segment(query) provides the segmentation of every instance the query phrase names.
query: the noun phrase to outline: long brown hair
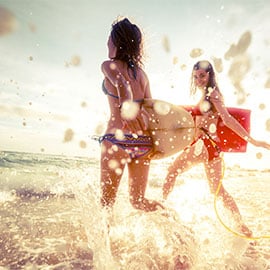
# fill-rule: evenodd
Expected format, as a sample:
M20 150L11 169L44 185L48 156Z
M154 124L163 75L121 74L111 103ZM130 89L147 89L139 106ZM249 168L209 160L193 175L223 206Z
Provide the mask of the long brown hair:
M193 71L195 71L201 69L205 70L209 75L209 80L207 85L205 89L205 94L206 96L209 92L209 88L210 88L214 89L215 87L218 91L219 90L218 87L216 80L215 72L213 67L209 61L205 60L200 60L202 61L198 61L193 67ZM197 86L195 85L193 73L192 71L190 94L193 95L195 94L197 90Z
M111 34L112 42L117 47L116 55L113 59L121 60L127 64L128 68L132 70L134 78L136 79L136 73L137 75L136 69L142 65L142 34L140 30L137 25L133 24L126 18L122 19L122 20L114 22L112 26Z

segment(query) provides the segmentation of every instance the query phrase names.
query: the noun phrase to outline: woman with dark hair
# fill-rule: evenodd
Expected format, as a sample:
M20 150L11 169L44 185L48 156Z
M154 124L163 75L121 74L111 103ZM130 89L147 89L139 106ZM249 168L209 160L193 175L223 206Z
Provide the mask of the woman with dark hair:
M169 168L163 188L163 198L166 199L168 195L172 190L177 176L198 163L203 163L208 180L211 192L215 194L220 187L218 195L222 197L224 205L227 208L233 213L239 225L241 233L247 236L251 236L253 234L243 222L238 208L233 198L220 183L223 175L223 161L219 144L219 140L216 127L219 116L224 124L246 141L251 143L256 146L270 149L270 145L265 142L253 139L249 134L239 123L235 118L230 115L224 104L223 97L217 84L214 70L211 64L207 61L200 61L193 66L191 82L191 94L194 95L197 89L201 89L202 95L198 105L201 115L196 116L195 123L196 129L194 141L178 156Z
M142 34L137 25L133 24L126 18L113 23L111 31L107 42L109 60L104 61L101 66L102 71L105 77L102 86L103 91L107 96L110 109L110 116L105 134L99 140L101 144L101 202L103 206L112 207L115 201L117 192L125 166L128 168L129 192L130 194L129 199L134 208L146 211L155 211L159 207L164 208L161 204L155 201L151 201L145 198L145 193L147 185L150 162L149 155L152 149L152 140L147 131L147 114L140 105L144 98L151 98L150 88L148 78L142 67Z

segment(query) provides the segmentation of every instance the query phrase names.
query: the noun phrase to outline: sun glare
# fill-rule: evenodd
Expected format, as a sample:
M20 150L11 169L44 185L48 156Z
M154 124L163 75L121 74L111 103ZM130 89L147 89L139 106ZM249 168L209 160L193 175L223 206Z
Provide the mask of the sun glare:
M174 189L168 198L168 203L173 205L173 208L176 209L182 219L190 223L193 219L194 215L198 216L207 217L212 216L214 213L212 203L214 200L214 195L210 193L206 177L203 173L199 167L195 167L189 171L190 172L185 173L177 178Z

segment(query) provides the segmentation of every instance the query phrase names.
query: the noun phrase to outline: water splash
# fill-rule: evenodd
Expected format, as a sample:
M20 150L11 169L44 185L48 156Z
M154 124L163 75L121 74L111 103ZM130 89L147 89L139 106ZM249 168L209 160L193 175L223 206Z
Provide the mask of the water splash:
M121 197L112 210L102 209L99 203L99 195L94 183L90 185L83 187L76 198L81 208L82 216L88 240L88 245L93 251L94 255L93 262L95 269L101 270L114 269L126 270L145 269L175 269L176 260L186 266L182 269L190 269L197 259L196 242L191 229L183 225L177 214L174 210L170 209L147 213L142 211L133 209L126 201L127 198Z

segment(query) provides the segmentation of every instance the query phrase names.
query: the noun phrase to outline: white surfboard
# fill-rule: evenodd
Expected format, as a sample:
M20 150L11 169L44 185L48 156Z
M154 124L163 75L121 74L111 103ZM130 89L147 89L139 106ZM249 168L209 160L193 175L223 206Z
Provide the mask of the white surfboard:
M151 155L151 159L159 159L167 157L176 153L182 150L192 142L194 138L195 127L192 115L186 110L180 106L174 105L168 102L160 100L154 99L145 99L142 105L144 109L148 112L149 116L149 132L152 137L153 141L153 151Z

